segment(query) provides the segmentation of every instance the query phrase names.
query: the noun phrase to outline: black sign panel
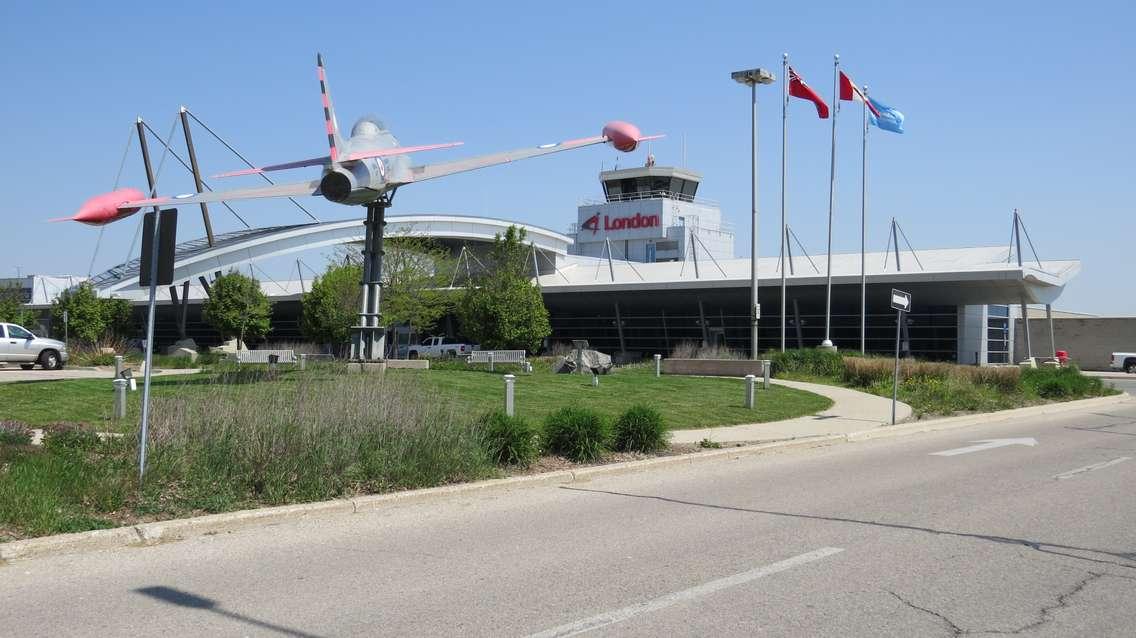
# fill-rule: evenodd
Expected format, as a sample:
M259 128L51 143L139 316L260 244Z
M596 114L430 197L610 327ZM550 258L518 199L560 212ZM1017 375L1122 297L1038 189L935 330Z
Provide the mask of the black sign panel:
M891 307L896 310L906 312L910 310L911 304L911 297L910 293L895 289L891 289Z
M154 246L154 234L155 212L145 213L142 233L143 239L139 275L139 286L149 286L153 259L157 258L157 278L156 285L170 285L173 281L174 261L176 242L177 210L172 209L161 210L158 219L157 247Z

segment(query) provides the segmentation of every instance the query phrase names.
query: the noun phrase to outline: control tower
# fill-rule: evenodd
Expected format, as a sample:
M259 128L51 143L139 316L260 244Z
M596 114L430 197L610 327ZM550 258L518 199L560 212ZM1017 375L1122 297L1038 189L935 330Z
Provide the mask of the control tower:
M722 221L718 203L696 197L702 175L686 168L655 166L651 156L644 167L606 171L599 174L604 193L604 201L584 201L578 208L578 220L567 232L575 241L569 249L572 254L595 257L607 257L609 248L611 258L640 262L675 261L712 256L716 259L734 258L734 235L732 227Z

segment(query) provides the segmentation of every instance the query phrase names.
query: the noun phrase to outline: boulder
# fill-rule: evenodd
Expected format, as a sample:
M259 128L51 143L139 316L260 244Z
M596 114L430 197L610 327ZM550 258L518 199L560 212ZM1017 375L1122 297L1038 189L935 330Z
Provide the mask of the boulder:
M239 344L239 349L244 350L248 348L244 343L240 343L238 339L234 338L224 342L222 345L210 348L210 353L225 354L233 354L237 352Z
M197 353L197 347L194 339L184 339L176 342L165 350L166 354L172 356L187 357L195 361ZM189 351L193 353L193 356L188 355Z
M560 358L553 366L554 372L563 373L572 373L582 368L594 374L607 374L612 367L612 358L608 355L591 349L581 351L581 362L576 361L576 352L572 351L565 357Z
M189 348L183 348L173 347L168 349L166 353L168 356L182 358L187 358L194 362L198 359L198 353L195 349Z

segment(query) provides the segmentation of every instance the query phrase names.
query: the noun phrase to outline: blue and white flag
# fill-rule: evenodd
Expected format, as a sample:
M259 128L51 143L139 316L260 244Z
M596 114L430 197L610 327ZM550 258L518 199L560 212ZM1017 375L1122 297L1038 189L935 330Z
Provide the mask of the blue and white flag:
M869 110L868 116L872 125L884 130L902 134L905 117L901 112L885 104L873 97L868 96L869 103L875 108Z

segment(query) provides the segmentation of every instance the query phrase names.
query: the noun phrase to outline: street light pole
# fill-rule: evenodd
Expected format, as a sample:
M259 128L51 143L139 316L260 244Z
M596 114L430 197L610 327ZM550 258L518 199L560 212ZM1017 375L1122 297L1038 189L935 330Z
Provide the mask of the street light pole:
M758 145L757 130L757 102L756 85L761 84L771 84L775 79L772 73L764 69L756 68L731 73L732 79L751 88L751 197L751 299L750 308L751 330L750 349L751 359L757 360L759 356L758 339L758 329L760 314L760 306L758 302L758 187L757 154Z

